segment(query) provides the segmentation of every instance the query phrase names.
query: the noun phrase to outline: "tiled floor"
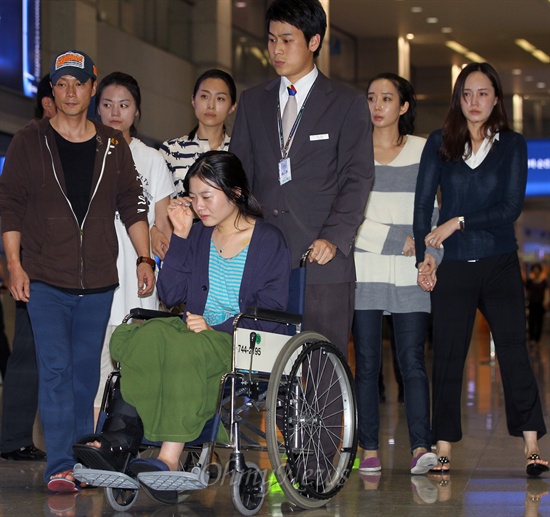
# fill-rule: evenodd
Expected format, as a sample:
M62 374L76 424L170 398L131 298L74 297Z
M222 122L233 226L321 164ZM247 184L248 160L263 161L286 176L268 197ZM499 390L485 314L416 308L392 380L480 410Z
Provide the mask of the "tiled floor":
M389 345L385 347L386 359L384 365L388 400L381 405L382 419L381 452L383 470L380 476L361 476L356 469L342 491L323 508L305 512L308 517L328 516L467 517L550 517L550 476L528 480L525 475L522 443L520 439L508 437L498 367L490 361L489 336L485 326L479 323L466 368L463 399L464 439L453 448L452 473L443 475L410 476L406 423L403 405L397 403L397 391L391 370ZM231 503L228 478L202 491L194 493L182 504L167 506L149 499L144 493L140 493L136 504L127 512L117 512L111 508L100 489L87 489L76 495L49 495L42 482L43 464L0 461L0 517L56 515L65 517L80 516L181 516L201 515L220 516L239 515ZM532 356L541 391L547 423L550 427L550 340L547 332L542 350ZM270 490L259 515L287 515L295 511L275 484ZM247 453L246 459L258 463L261 468L269 469L267 454ZM546 437L541 441L543 455L550 458L550 438ZM9 335L10 329L10 300L4 300ZM41 437L37 432L36 443L41 445ZM430 352L428 348L426 361L430 365ZM228 453L222 451L222 462Z

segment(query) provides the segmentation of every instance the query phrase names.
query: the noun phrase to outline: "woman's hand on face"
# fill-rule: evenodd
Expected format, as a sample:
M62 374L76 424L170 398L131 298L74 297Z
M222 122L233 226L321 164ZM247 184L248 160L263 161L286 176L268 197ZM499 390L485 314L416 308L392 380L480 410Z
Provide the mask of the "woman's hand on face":
M187 312L186 315L186 321L188 329L192 331L197 333L206 330L213 330L206 322L203 316L194 314Z
M403 255L408 257L416 255L415 254L415 243L414 239L410 236L407 236L406 241L403 247L402 253Z
M457 220L457 218L452 218L436 228L426 235L425 240L425 246L431 246L436 248L440 248L445 240L453 234L459 227Z
M170 200L167 211L168 211L168 216L173 226L174 232L178 237L187 238L193 223L194 213L191 204L191 199L188 197L178 197L178 198Z

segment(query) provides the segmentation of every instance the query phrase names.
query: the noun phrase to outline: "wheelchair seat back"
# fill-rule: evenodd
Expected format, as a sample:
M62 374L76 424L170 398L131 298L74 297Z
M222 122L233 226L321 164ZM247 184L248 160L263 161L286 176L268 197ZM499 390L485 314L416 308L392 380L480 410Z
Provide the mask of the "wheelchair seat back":
M241 372L264 373L270 374L273 369L276 360L281 350L288 341L291 336L243 328L237 328L234 335L235 370ZM289 362L287 367L284 372L286 376L290 374L290 366L295 361ZM296 359L298 355L298 351L292 358Z

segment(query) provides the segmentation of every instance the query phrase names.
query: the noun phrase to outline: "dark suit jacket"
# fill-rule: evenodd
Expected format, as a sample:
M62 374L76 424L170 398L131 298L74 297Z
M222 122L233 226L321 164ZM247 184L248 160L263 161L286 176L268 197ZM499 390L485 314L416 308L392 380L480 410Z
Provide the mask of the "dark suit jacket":
M337 253L331 262L323 266L312 264L308 266L308 283L323 284L350 282L356 280L352 249L356 232L363 219L367 200L374 178L374 161L372 143L372 129L366 96L355 93L351 88L329 79L319 72L311 92L289 153L293 180L283 185L279 185L278 164L281 158L277 118L280 78L244 91L240 99L229 149L241 159L253 192L261 204L266 220L281 229L291 250L293 268L298 265L301 254L317 239L325 239L339 247Z

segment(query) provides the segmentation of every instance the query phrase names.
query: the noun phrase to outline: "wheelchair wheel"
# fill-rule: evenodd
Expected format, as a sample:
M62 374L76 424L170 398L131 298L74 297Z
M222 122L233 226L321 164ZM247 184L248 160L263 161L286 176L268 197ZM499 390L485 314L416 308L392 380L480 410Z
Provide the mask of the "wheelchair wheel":
M104 488L104 494L107 501L114 510L123 512L128 510L136 503L139 492L139 490L118 488Z
M257 514L262 507L266 494L266 486L263 474L259 467L255 464L250 462L246 462L246 470L243 472L233 472L230 486L232 502L234 506L242 515L249 516Z
M341 352L321 335L314 332L303 332L290 339L280 352L270 376L267 395L266 436L269 457L274 474L283 491L290 501L304 509L318 508L326 504L343 486L349 477L357 450L356 424L357 420L354 382L348 365Z

